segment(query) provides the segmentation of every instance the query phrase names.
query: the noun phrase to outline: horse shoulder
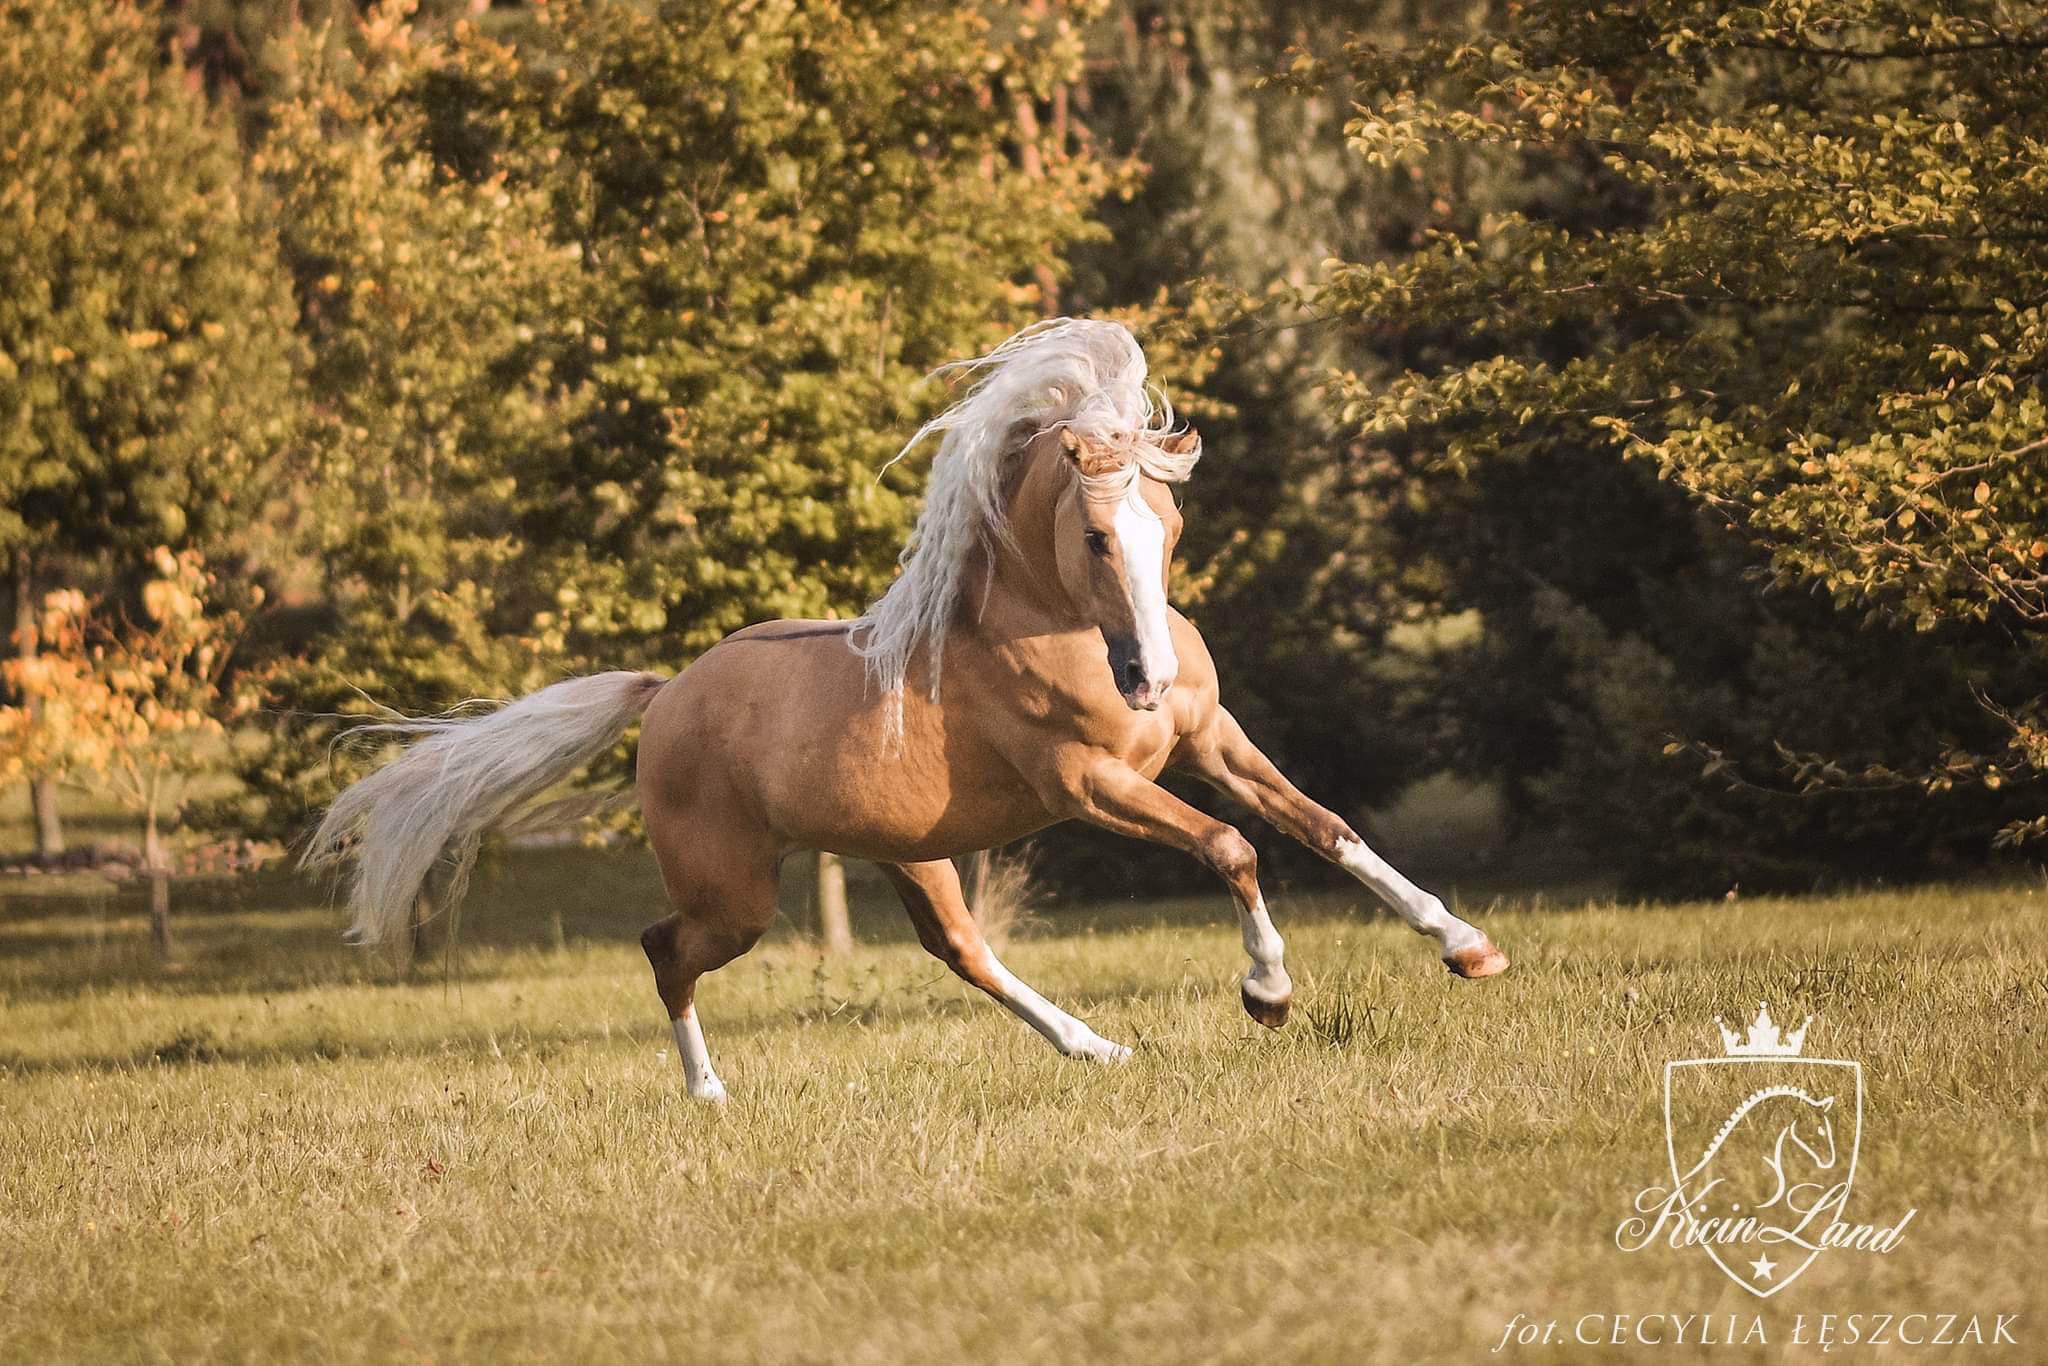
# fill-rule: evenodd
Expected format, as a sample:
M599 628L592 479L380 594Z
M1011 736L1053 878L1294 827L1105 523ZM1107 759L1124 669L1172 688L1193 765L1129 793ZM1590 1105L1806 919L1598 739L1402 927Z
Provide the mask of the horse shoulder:
M1169 628L1179 666L1175 687L1208 694L1213 699L1218 689L1218 680L1213 660L1205 640L1196 625L1177 609L1169 608Z
M1173 709L1178 733L1187 735L1206 730L1211 723L1220 700L1220 686L1214 663L1204 639L1196 625L1176 609L1169 608L1170 630L1179 666L1173 691L1169 695L1169 704Z

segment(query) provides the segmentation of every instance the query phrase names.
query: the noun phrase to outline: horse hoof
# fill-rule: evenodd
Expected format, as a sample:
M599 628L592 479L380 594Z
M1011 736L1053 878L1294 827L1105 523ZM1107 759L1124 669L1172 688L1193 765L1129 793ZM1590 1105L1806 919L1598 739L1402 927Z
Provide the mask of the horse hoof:
M1078 1060L1103 1064L1120 1064L1128 1061L1132 1054L1131 1048L1096 1036L1085 1044L1061 1049L1065 1056Z
M1461 978L1474 979L1495 976L1505 972L1510 965L1508 957L1487 938L1478 943L1446 955L1443 960L1448 970Z
M1291 996L1275 1001L1266 1001L1253 994L1248 986L1241 986L1241 1000L1246 1013L1256 1022L1270 1029L1279 1029L1286 1023L1291 1009Z

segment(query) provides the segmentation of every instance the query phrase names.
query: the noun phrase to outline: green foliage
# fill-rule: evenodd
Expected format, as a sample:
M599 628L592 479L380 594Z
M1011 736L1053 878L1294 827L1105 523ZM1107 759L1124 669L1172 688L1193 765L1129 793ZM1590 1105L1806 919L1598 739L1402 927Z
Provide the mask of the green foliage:
M1042 301L1020 278L1087 230L1087 209L1110 179L1099 163L1019 129L990 96L991 79L1033 88L1079 59L1070 34L994 36L981 14L911 5L670 4L650 9L598 0L544 10L530 62L466 46L459 95L445 92L437 153L475 175L490 167L547 195L556 239L582 263L586 330L562 368L593 385L597 397L568 457L517 467L509 500L529 551L525 575L552 596L522 604L540 648L620 663L649 656L670 663L761 617L852 615L880 593L907 532L920 471L875 476L932 397L919 381L936 364L983 348L1037 311Z
M1041 3L980 11L911 4L585 0L531 8L207 0L168 16L1 0L0 217L17 248L0 267L0 547L132 611L135 586L106 571L160 540L211 547L210 564L273 590L238 657L280 715L307 717L517 692L582 667L679 667L735 626L772 615L850 616L887 584L923 480L914 462L875 474L938 395L921 377L1048 308L1122 315L1141 331L1158 377L1206 434L1177 594L1208 635L1234 709L1302 784L1351 815L1444 766L1499 782L1517 825L1582 849L1644 888L1801 882L1828 868L1905 875L1954 859L1986 825L2048 830L2024 783L2048 762L2039 644L2048 588L2041 311L2048 233L2031 65L2042 36L1987 8L1833 0L1738 9L1665 0L1612 14L1548 0L1501 11L1319 0ZM332 785L320 719L239 751L256 798L234 817L288 830ZM1105 872L1085 838L1048 861Z
M300 543L320 566L329 605L340 621L312 667L291 675L301 704L319 677L415 703L531 684L534 659L494 616L500 582L525 548L512 509L520 466L566 464L573 423L590 405L588 386L564 379L554 358L581 339L582 283L573 252L549 238L545 198L498 175L452 176L426 151L430 114L414 96L447 76L456 58L443 46L421 41L388 9L365 20L349 53L309 32L297 32L275 49L292 83L269 107L271 130L251 162L279 200L281 245L298 287L313 414L296 513Z
M1019 123L1007 96L1031 97L1072 73L1080 53L1071 25L997 32L983 15L908 4L632 4L581 0L536 11L511 45L464 23L436 36L391 6L372 10L346 44L304 34L276 49L284 69L254 163L281 201L281 238L299 288L316 426L299 515L334 613L313 651L277 669L273 699L300 712L362 711L355 688L412 709L533 687L564 669L642 665L673 670L738 626L772 616L853 616L885 588L914 513L923 470L910 463L877 475L935 396L921 380L936 364L984 349L1044 307L1031 273L1057 261L1117 174L1066 138ZM322 750L302 742L261 756L251 776L289 812L327 785Z
M234 139L154 51L150 24L133 6L64 6L9 0L0 5L0 236L7 248L0 256L0 555L139 553L160 542L217 544L259 505L294 412L291 314L261 208L246 191Z
M0 707L0 775L19 778L54 771L81 787L114 799L139 817L145 831L144 853L152 869L164 868L159 828L178 819L187 804L189 779L218 766L217 749L236 705L221 681L246 621L245 604L225 603L220 585L195 552L176 555L160 546L151 557L152 577L141 594L147 624L109 627L76 589L49 593L36 624L42 647L36 656L11 659L1 672L21 703Z
M1906 647L1893 666L1942 688L1917 703L1948 735L1911 727L1860 773L1881 784L1917 768L1928 788L1951 786L1960 767L1996 786L2029 754L1987 754L1973 688L2010 703L2024 752L2039 676L2048 500L2039 454L2044 405L2039 281L2048 262L2048 185L2039 166L2038 31L2006 28L1993 10L1932 4L1646 5L1619 12L1536 2L1488 32L1430 34L1405 47L1356 45L1342 68L1362 107L1349 132L1358 151L1389 174L1426 182L1483 168L1527 176L1521 196L1480 206L1447 201L1412 255L1339 265L1313 302L1357 327L1400 334L1401 377L1354 370L1335 379L1332 402L1342 420L1441 487L1490 482L1503 464L1558 474L1588 468L1581 451L1630 455L1763 544L1778 584L1816 583L1845 610L1941 631L1948 662ZM1586 518L1572 530L1655 553L1630 526ZM1305 65L1299 82L1320 93L1327 71ZM1859 706L1860 679L1833 706Z

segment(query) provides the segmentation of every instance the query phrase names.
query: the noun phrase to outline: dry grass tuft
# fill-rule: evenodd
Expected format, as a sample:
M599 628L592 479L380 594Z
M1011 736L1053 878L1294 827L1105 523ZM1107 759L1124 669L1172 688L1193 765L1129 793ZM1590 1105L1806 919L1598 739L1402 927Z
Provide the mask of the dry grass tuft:
M966 894L968 907L990 946L1000 953L1012 939L1028 931L1037 921L1036 909L1041 903L1041 893L1032 876L1028 847L1013 853L985 850L976 853L966 860Z

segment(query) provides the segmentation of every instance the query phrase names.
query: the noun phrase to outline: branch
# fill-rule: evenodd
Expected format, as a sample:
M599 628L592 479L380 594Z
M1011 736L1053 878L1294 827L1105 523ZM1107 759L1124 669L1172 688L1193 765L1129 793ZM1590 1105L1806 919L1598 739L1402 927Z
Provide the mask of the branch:
M1735 39L1716 45L1741 49L1856 61L1931 60L1990 51L2030 52L2048 49L2048 34L2031 35L1997 34L1991 37L1937 46L1900 43L1873 49L1842 48L1792 41L1769 41L1761 39Z

